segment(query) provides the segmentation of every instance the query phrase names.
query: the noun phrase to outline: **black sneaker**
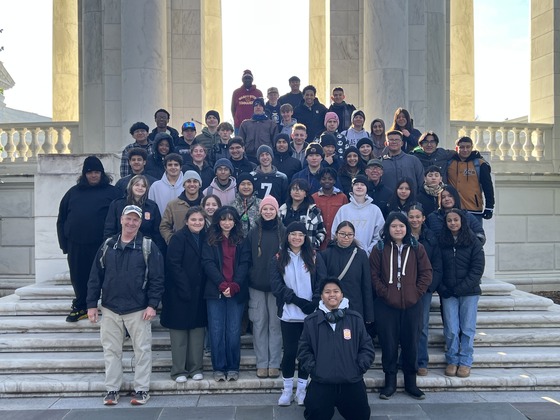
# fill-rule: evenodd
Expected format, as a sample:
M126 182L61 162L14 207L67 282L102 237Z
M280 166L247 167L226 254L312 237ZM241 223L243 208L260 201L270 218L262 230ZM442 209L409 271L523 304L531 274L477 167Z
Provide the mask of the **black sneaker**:
M70 313L66 318L66 322L76 322L80 320L86 319L88 318L87 311L88 310L83 309L79 310L73 307Z
M119 392L117 391L108 391L103 400L104 405L113 406L113 405L117 405L119 398Z
M135 391L135 395L136 396L131 399L131 404L134 405L142 405L146 404L150 397L148 392L146 391Z

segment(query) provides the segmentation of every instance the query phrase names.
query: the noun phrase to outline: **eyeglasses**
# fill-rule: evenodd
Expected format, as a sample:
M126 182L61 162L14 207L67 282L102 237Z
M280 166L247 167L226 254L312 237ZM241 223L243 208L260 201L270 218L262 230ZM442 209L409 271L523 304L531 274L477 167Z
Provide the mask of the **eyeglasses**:
M356 235L353 233L337 232L337 236L338 235L344 238L352 238Z
M425 140L419 143L422 145L433 144L434 144L438 143L434 140Z

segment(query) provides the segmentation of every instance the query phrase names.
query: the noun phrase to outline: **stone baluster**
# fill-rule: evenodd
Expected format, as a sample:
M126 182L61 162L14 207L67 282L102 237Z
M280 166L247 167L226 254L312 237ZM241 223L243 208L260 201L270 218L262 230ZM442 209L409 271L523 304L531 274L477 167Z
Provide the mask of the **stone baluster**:
M35 158L41 153L45 153L44 152L39 141L39 135L41 131L41 127L36 127L31 133L32 139L30 144L31 156Z
M71 154L72 153L79 153L78 132L78 127L76 126L69 126L71 127L66 127L69 138L68 136L68 141L66 146L67 148L67 153Z
M19 130L18 129L18 134L19 140L18 144L16 148L18 157L24 161L25 163L28 159L29 155L28 156L29 148L26 139L26 133L28 132L27 128L23 128Z
M2 135L4 132L1 128L0 130L0 162L2 162L3 161L4 147L1 141L2 139Z
M7 141L5 146L4 149L7 155L7 159L8 159L12 162L16 161L15 160L15 156L16 148L14 142L14 136L16 132L16 130L12 128L8 133L7 131Z
M57 140L55 146L55 147L57 154L64 154L66 149L66 147L64 143L64 136L65 128L63 127L59 127L55 130L57 134Z
M473 148L477 150L483 151L484 147L484 143L482 139L483 137L483 131L482 133L479 126L475 126L474 128L469 131L467 127L465 125L464 128L465 136L469 136L473 141Z
M545 147L543 137L543 132L538 127L535 131L536 135L536 143L534 149L535 153L535 157L537 161L541 161L544 155L544 151Z
M532 151L533 153L534 146L532 140L532 132L529 128L525 128L524 130L525 134L525 142L523 146L523 149L525 153L525 159L526 161L533 160Z
M513 142L511 146L512 154L512 160L515 161L520 160L522 148L522 145L520 141L520 132L517 128L513 127L511 131L513 135Z
M486 148L490 153L490 155L491 159L495 157L496 155L496 150L498 149L498 145L496 139L496 131L493 127L489 127L487 128L489 135L489 141Z
M501 134L501 141L499 145L499 149L501 154L500 159L501 160L510 160L509 152L510 150L510 146L508 137L509 131L509 130L504 127L500 127L499 130Z
M53 127L50 127L45 130L45 139L43 145L43 149L45 154L56 154L57 152L54 146L53 135L55 131Z

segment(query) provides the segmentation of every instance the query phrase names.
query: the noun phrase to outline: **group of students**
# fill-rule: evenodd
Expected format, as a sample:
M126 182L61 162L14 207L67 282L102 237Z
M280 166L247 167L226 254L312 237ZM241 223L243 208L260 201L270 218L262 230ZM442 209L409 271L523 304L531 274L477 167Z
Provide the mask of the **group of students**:
M444 183L447 172L437 165L427 165L422 182L406 177L391 180L394 190L382 186L384 163L375 153L384 153L375 136L385 137L384 148L392 147L381 120L372 122L372 135L356 140L356 146L348 145L336 131L335 116L325 116L325 131L315 142L305 143L306 126L293 123L291 135L276 134L273 147L261 143L253 156L247 156L244 139L232 136L231 126L222 126L219 140L206 146L192 138L188 154L179 154L170 133L158 132L149 143L150 152L136 146L126 150L130 173L118 181L125 193L103 182L104 208L98 194L87 203L95 202L96 218L105 212L103 238L119 235L121 215L128 205L142 209L140 232L153 240L165 258L165 285L162 299L161 324L170 330L172 358L171 377L178 382L203 379L203 358L206 333L215 381L236 381L239 377L242 317L246 305L251 322L258 378L283 376L284 386L278 405L290 405L293 400L304 406L309 375L321 382L309 368L309 350L301 342L305 319L319 308L326 315L336 312L333 331L337 332L339 316L347 310L358 313L369 335L379 337L385 381L379 397L388 400L396 391L396 377L399 366L404 373L406 392L417 399L425 395L416 385L416 375L428 375L428 326L432 293L439 292L446 340L446 375L464 377L470 375L480 282L484 268L484 232L479 219L461 209L461 198L455 188ZM79 241L66 239L78 225L77 215L68 210L73 206L84 207L83 195L98 184L89 182L91 173L101 172L97 158L89 157L84 164L79 197L64 196L59 213L59 240L64 251L69 253L71 276L76 295L68 321L84 319L84 286L76 270L99 248L100 241L77 260ZM403 150L413 150L411 142L424 140L412 128L409 113L400 108L394 116ZM344 296L335 310L324 310L323 292L327 283L334 280ZM300 166L289 176L274 167L293 163L293 158ZM357 111L350 128L356 130L366 121L362 111ZM150 156L160 172L150 179L148 160ZM140 129L147 133L147 127L131 127L131 133L136 140ZM356 381L355 374L350 378L338 377L337 381ZM191 131L190 123L184 123L183 132ZM220 121L212 111L206 117ZM299 357L297 380L293 379Z

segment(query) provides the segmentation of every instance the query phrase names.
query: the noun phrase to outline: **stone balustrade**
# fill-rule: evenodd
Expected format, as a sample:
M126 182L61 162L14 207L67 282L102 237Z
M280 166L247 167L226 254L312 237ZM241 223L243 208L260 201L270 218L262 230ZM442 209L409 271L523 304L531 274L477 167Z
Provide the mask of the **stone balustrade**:
M61 121L63 122L15 123L10 123L0 124L0 144L3 149L0 153L0 163L20 163L35 160L38 154L68 154L77 152L72 145L73 139L78 139L78 133L79 123L76 121Z
M552 160L552 146L553 124L540 124L517 122L465 121L450 121L451 133L451 139L455 140L462 136L470 136L473 140L475 149L487 153L492 161L527 162L544 162Z

